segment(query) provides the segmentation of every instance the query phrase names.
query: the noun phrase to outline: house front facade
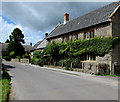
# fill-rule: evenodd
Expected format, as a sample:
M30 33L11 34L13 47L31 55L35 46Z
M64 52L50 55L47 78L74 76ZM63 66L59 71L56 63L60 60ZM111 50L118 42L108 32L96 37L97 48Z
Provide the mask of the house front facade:
M120 37L120 1L116 2L114 2L110 4L96 10L84 15L77 18L69 21L69 14L65 13L64 16L64 24L60 24L56 26L54 30L48 35L47 39L47 43L56 42L63 42L74 41L79 39L84 40L88 40L95 37ZM106 72L111 74L120 73L120 44L119 44L109 53L104 56L105 57L96 56L89 54L85 55L82 61L82 68L84 71L85 72L94 73L98 73L98 67L105 67L107 68Z

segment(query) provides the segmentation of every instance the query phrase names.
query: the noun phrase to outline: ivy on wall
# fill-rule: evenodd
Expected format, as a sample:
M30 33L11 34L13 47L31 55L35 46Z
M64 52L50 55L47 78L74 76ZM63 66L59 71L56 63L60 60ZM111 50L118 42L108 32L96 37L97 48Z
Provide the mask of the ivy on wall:
M79 57L85 54L92 54L100 56L104 56L105 54L110 52L113 48L114 49L115 46L120 43L120 38L116 37L112 38L114 37L98 37L96 38L92 38L88 40L78 40L70 42L64 43L65 42L61 43L57 43L53 42L53 43L47 45L44 51L44 54L49 54L51 56L52 60L57 60L57 59L59 60L61 56L66 56L70 58L74 58Z

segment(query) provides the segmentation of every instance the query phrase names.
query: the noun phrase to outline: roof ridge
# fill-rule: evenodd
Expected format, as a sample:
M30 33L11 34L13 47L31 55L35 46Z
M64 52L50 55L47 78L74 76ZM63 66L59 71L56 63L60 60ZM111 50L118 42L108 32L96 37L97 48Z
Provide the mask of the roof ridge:
M96 9L90 12L83 15L79 16L78 17L73 19L69 21L65 24L63 25L65 25L70 22L77 19L85 16L92 13L104 8L106 8L106 7L115 3L120 2L120 1L115 1L117 2L113 2L109 4L102 7ZM119 5L118 4L118 6L119 6ZM117 7L116 6L116 8L117 8Z
M52 37L59 36L59 35L67 33L78 30L88 27L98 24L104 23L106 22L110 22L110 18L109 17L114 10L120 5L120 1L116 1L118 2L113 2L109 4L99 8L83 15L69 21L65 24L62 24L58 26L58 25L53 29L55 30L52 30L49 34L47 38L48 39Z

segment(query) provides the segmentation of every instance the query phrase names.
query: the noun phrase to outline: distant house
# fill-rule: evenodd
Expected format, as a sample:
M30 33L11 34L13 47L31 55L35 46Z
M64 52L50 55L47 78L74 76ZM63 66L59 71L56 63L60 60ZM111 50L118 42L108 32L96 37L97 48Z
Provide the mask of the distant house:
M2 54L6 54L7 53L7 49L8 43L0 43L1 47ZM32 48L32 46L30 45L23 45L24 48L26 53L30 54L30 52Z
M31 52L31 58L33 55L33 53L36 49L37 50L43 51L46 46L47 42L46 37L48 36L48 32L47 34L46 32L45 37L43 40L39 41L32 47Z
M120 1L116 2L114 2L110 4L96 10L84 15L77 18L69 21L69 14L65 13L64 16L64 24L60 24L56 26L54 30L48 35L47 39L47 43L56 42L66 42L71 40L71 41L79 39L83 40L84 39L88 39L96 37L120 37ZM84 60L82 62L83 64L82 69L83 69L87 72L95 73L98 71L97 67L97 63L105 63L107 66L108 64L107 68L110 72L112 74L116 73L120 73L120 45L118 45L111 53L107 54L103 57L95 56L90 54L84 56ZM92 67L93 68L89 69L89 66L92 62ZM115 64L116 62L117 64L117 65Z

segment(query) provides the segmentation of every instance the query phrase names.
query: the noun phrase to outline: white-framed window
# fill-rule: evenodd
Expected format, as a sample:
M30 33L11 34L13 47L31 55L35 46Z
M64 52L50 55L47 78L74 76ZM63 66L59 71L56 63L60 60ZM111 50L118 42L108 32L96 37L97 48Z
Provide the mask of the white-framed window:
M96 56L92 54L85 54L87 55L83 55L82 58L83 61L95 61L96 60Z
M74 36L74 40L78 40L78 34L75 34Z
M92 31L84 32L84 37L83 35L84 39L87 39L94 38L94 30L90 30Z
M68 42L69 40L69 36L66 36L62 38L62 42Z

